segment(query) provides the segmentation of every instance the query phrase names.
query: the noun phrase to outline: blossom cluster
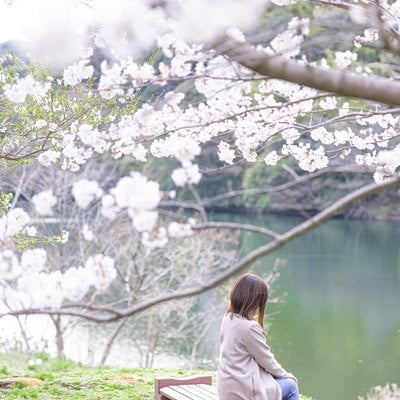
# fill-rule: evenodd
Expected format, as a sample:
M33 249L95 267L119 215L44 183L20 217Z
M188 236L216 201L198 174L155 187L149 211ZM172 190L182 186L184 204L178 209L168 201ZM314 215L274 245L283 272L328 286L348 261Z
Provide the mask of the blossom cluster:
M27 97L28 96L32 96L34 99L39 100L45 96L49 90L51 85L50 82L44 83L35 80L31 75L27 75L27 76L18 80L13 84L6 84L4 89L4 93L7 99L15 103L24 103Z
M31 308L60 308L65 300L80 302L92 286L100 291L105 291L115 278L117 274L113 259L101 254L97 254L88 258L84 266L70 267L64 273L59 270L53 271L49 267L46 250L39 248L25 250L19 259L17 254L11 250L4 250L0 252L0 297L10 309Z
M53 209L57 203L57 197L53 193L52 189L48 189L36 194L32 198L32 202L38 215L43 216L52 216L54 211Z
M18 234L22 232L26 228L28 229L27 225L30 221L29 215L21 208L14 208L0 218L0 243L4 243L10 240L13 236Z

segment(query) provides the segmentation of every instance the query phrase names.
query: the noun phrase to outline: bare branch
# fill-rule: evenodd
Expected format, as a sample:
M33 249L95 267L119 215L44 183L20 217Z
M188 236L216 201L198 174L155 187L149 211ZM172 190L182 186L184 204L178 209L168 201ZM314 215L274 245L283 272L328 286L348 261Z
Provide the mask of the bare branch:
M210 222L206 223L200 224L192 227L193 230L214 229L233 229L258 233L277 239L279 235L271 230L261 227L253 225L236 223L224 222Z
M106 345L101 358L100 365L104 365L111 351L111 349L117 337L127 321L127 319L124 319L119 321L112 334L107 341Z
M351 10L350 9L352 5L346 2L339 0L311 0L312 3L335 6L336 7L347 10Z
M90 321L99 322L108 322L115 321L121 319L126 317L116 310L110 315L103 314L101 317L97 314L89 314L84 312L74 311L68 311L64 308L60 309L33 308L29 309L25 309L0 313L0 318L7 316L32 315L46 315L50 316L55 315L68 316L82 318ZM82 308L86 307L82 304ZM101 311L101 307L99 307L99 311Z
M17 188L15 190L12 203L11 205L11 209L15 207L19 198L21 194L21 193L24 183L26 173L25 168L23 166L21 176L19 180Z

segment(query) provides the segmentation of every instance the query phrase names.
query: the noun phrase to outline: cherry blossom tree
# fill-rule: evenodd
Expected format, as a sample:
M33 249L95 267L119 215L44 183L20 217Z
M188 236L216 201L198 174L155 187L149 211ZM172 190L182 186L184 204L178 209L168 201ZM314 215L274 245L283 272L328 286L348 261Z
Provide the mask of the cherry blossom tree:
M71 194L77 206L84 210L95 203L101 217L120 223L118 216L126 212L136 232L134 242L150 248L162 248L174 237L195 237L206 230L253 231L265 235L266 242L222 271L200 282L120 306L108 306L104 300L89 305L65 305L60 295L51 304L37 303L7 312L12 315L39 314L77 316L100 322L110 322L130 317L161 302L193 296L215 287L267 254L321 224L355 202L398 185L399 147L397 131L400 117L397 75L399 7L397 3L328 1L303 2L274 0L270 5L260 0L246 2L232 1L136 1L120 0L112 3L98 1L65 3L63 12L49 8L47 13L30 1L30 22L24 21L25 48L41 62L26 63L14 56L3 56L0 73L1 119L0 159L7 165L35 160L44 167L57 166L63 170L78 171L91 159L110 156L115 160L129 159L144 166L154 159L175 161L169 180L174 189L162 194L159 183L136 170L107 186L89 179L75 181ZM330 173L369 173L372 181L351 189L322 210L286 232L274 232L260 227L210 220L207 213L211 205L250 193L238 188L204 199L197 189L206 175L216 169L258 162L265 162L265 168L291 162L291 177L281 185L253 188L250 195L263 195L310 182ZM83 297L89 288L104 289L117 274L114 259L98 251L81 266L56 272L45 279L60 282L82 280L82 274L92 277L87 288L78 287ZM1 219L0 236L4 242L21 232L28 236L29 215L15 204ZM51 186L31 196L38 215L51 217L57 198ZM43 46L44 32L33 33L32 25L40 22L40 26L52 28L53 41ZM13 277L23 260L7 252L7 270ZM345 27L347 41L331 40L330 33L336 24ZM201 164L205 149L212 147L217 157L213 165ZM179 214L180 220L165 221L160 216L161 210ZM97 235L87 221L81 230L83 239ZM16 1L12 6L3 6L10 16L27 3ZM196 212L195 221L188 221L180 210ZM321 16L325 11L332 13L332 27ZM70 15L70 24L61 23L62 15ZM317 37L324 45L313 46ZM101 279L96 271L107 271ZM71 299L77 296L75 292L65 297Z

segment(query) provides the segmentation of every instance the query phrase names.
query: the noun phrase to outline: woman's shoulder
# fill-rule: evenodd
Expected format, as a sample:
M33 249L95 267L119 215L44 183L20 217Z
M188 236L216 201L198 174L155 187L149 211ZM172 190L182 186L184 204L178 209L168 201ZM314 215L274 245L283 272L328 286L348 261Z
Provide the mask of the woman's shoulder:
M254 326L258 326L258 323L254 320L250 320L244 317L239 314L231 313L226 313L223 319L223 324L228 325L230 325L238 328L249 329Z

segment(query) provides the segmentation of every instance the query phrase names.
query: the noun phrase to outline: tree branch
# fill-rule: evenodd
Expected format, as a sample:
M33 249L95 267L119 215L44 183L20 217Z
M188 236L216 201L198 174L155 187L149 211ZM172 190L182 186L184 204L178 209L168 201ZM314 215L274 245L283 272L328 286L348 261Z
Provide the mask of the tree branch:
M233 229L253 232L258 233L277 239L279 235L276 233L268 229L254 225L236 223L224 222L207 222L209 223L198 224L192 227L193 230L216 229Z
M393 80L374 77L365 77L348 72L331 69L327 70L307 64L279 55L269 55L256 49L248 44L239 43L233 40L227 40L219 46L219 51L244 66L264 76L271 78L279 79L317 89L322 91L335 93L341 96L354 97L386 104L400 106L400 82Z

